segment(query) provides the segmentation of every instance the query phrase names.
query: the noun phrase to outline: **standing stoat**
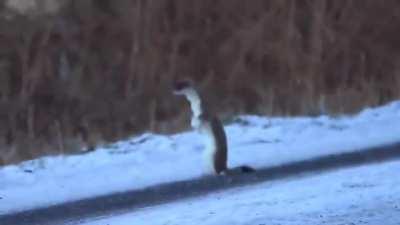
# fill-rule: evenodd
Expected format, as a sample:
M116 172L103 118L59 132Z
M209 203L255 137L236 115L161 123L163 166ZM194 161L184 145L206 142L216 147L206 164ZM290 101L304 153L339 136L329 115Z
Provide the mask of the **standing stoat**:
M189 102L192 110L191 126L204 135L206 139L204 155L206 164L214 174L224 174L229 173L227 166L227 140L223 125L217 117L211 113L203 101L199 93L190 81L179 81L174 84L174 94L179 95L184 95ZM251 172L255 170L247 166L239 167L240 171L245 172Z

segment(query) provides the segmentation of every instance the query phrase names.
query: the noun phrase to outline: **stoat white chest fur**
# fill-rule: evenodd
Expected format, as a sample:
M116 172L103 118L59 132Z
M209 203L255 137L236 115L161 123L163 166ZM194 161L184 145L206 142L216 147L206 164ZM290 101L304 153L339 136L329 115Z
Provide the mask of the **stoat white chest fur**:
M188 89L186 93L185 91L185 96L189 102L191 107L192 113L191 126L195 129L199 129L201 124L200 121L200 114L201 116L203 112L203 108L201 100L199 95L197 91L193 89Z
M215 170L213 164L213 157L216 153L216 144L214 136L212 132L210 124L206 121L201 121L200 117L203 113L202 104L199 94L193 89L191 89L186 92L185 96L189 102L191 107L192 112L191 125L193 128L197 130L203 135L204 141L203 161L207 172L214 172Z
M217 153L217 142L211 128L209 124L202 124L200 128L199 127L199 131L203 136L204 140L204 144L203 159L205 169L207 173L217 173L216 167L214 164L214 158Z

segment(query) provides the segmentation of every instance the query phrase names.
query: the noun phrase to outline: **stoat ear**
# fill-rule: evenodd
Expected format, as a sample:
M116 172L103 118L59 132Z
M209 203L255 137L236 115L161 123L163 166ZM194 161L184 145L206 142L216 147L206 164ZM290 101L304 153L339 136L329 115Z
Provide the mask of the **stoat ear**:
M187 80L178 80L180 81L175 81L173 85L173 93L176 94L183 94L184 92L187 88L191 88L193 86L191 81Z

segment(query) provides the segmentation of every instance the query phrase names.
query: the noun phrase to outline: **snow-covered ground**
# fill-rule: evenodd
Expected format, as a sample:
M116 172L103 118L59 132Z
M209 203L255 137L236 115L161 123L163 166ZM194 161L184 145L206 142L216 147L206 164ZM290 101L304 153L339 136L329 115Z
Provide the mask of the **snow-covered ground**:
M400 225L400 180L397 175L400 170L400 161L345 169L317 175L263 183L258 185L248 186L210 194L198 198L151 207L120 215L109 216L89 219L80 224L85 225L129 225L133 224L150 225L178 225L191 224L214 225L226 224L233 225L315 225L319 224L332 225L360 225L364 224L375 225Z
M142 188L162 183L187 179L202 176L203 172L201 152L203 139L196 132L187 132L169 136L150 134L146 134L99 148L95 151L84 155L45 157L38 159L0 168L0 215L21 210L44 206L126 190ZM306 117L286 118L269 118L253 116L243 116L235 122L226 126L230 150L229 161L230 166L246 164L256 167L274 166L286 163L334 153L353 151L366 147L383 145L400 141L400 102L394 102L384 106L373 109L367 109L354 116L333 118L325 116L310 118Z

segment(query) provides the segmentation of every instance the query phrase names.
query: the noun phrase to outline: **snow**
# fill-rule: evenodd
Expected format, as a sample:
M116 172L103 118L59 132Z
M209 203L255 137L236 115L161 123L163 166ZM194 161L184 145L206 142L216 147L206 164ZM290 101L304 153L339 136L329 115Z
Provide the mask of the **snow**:
M81 223L83 225L126 225L135 224L168 225L191 224L216 225L222 224L241 225L251 224L292 225L300 224L305 225L322 224L331 225L344 224L349 225L353 224L394 225L400 224L400 179L395 178L400 170L400 161L387 163L365 166L309 176L270 182L223 191L196 198L142 209L120 215L112 215L105 218L91 218Z
M0 215L23 210L51 205L115 192L142 188L163 183L198 177L204 174L202 158L203 140L196 132L189 131L184 133L167 136L147 133L136 137L104 146L84 155L46 157L0 168ZM276 117L242 116L226 127L229 145L229 166L233 167L245 164L257 167L275 166L281 164L329 154L361 150L366 147L388 144L400 141L400 102L393 102L385 106L365 110L356 115L333 118L329 116L284 118Z

